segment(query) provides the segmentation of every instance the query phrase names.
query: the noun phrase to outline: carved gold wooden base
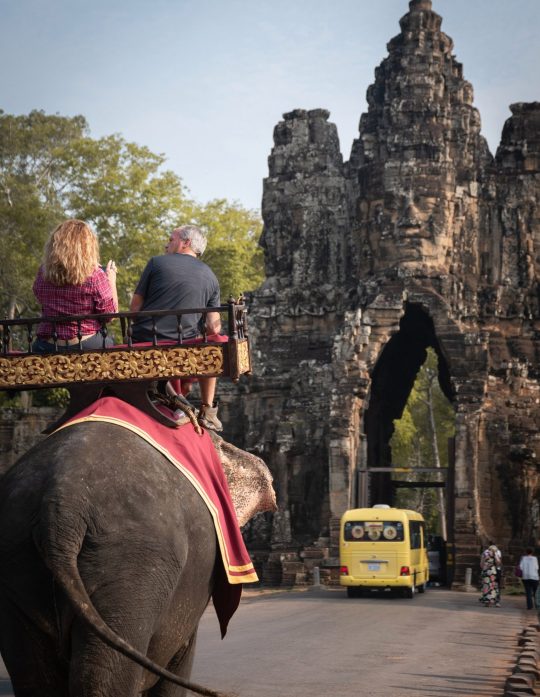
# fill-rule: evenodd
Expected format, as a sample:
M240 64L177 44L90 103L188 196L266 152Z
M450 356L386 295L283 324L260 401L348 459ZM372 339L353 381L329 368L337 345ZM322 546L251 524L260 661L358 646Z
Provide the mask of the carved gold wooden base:
M32 389L50 387L66 387L72 384L164 379L175 377L206 377L219 376L237 378L251 369L248 339L216 345L162 346L137 349L113 348L101 351L75 352L62 352L47 354L14 354L0 355L0 389Z

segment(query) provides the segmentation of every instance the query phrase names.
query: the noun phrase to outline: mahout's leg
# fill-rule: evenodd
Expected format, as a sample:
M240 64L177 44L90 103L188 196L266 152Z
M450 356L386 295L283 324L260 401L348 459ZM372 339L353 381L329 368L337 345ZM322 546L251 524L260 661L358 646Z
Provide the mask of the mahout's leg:
M0 599L0 650L11 680L15 697L69 697L67 662L59 657L55 640L40 627L18 607L3 595Z
M191 674L195 651L197 630L195 631L191 638L175 655L169 663L167 667L169 671L182 678L189 679ZM188 694L185 689L164 679L160 679L156 685L145 693L145 697L184 697Z

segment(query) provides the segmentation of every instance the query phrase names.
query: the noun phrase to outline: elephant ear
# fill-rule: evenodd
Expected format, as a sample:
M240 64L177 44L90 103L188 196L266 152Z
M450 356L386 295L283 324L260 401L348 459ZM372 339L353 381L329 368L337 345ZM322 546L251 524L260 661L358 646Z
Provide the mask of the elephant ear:
M235 509L239 526L244 526L255 514L266 511L273 511L277 510L275 492L272 485L272 476L269 469L262 459L227 442L214 432L209 430L208 432L213 442L223 467L228 483L231 496Z

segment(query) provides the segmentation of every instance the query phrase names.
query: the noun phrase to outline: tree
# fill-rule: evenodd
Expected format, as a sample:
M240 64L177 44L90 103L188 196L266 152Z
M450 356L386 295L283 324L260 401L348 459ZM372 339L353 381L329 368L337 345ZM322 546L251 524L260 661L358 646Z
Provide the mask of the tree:
M394 422L394 433L390 443L394 462L409 467L433 467L442 468L448 466L447 440L455 434L455 415L452 407L443 393L438 383L437 356L433 349L428 349L426 361L420 369L401 418ZM443 489L438 487L436 495L434 489L401 490L398 497L400 505L422 511L428 522L428 527L440 529L442 536L446 538L445 523L445 505ZM437 474L430 476L423 474L422 479L436 481L440 479ZM418 475L411 475L408 480L413 481L418 479Z
M60 194L65 183L63 164L63 155L73 142L85 136L87 125L83 117L68 118L57 116L46 116L41 112L34 111L26 116L13 116L0 111L0 228L2 235L2 263L0 267L0 306L4 315L13 316L16 308L23 311L34 305L31 286L41 255L47 233L64 215Z
M118 282L120 309L127 309L139 276L150 257L161 253L172 228L185 223L199 223L208 232L209 244L205 259L214 270L220 282L223 299L255 287L262 281L262 254L257 245L262 222L255 213L220 198L203 206L189 199L180 177L164 168L165 157L115 135L94 139L90 137L87 123L83 116L66 117L35 111L23 116L13 116L0 111L0 222L3 262L0 268L0 312L13 317L16 310L27 315L38 311L31 289L47 235L56 224L69 217L81 218L91 224L99 236L102 261L114 258L119 267Z
M180 178L171 171L161 171L166 157L151 152L148 148L129 143L116 134L96 140L85 138L75 142L66 157L69 173L70 184L65 193L64 202L66 211L71 215L89 222L99 234L102 262L111 258L116 261L119 269L117 280L120 306L127 309L140 274L151 256L163 253L165 241L178 220L192 220L195 205L187 197Z
M215 199L194 212L195 221L208 233L208 247L203 259L214 271L220 282L222 302L226 302L231 295L236 298L243 292L255 289L263 280L263 255L258 243L262 229L262 223L259 216L253 211L246 210L236 203L230 203L223 199Z

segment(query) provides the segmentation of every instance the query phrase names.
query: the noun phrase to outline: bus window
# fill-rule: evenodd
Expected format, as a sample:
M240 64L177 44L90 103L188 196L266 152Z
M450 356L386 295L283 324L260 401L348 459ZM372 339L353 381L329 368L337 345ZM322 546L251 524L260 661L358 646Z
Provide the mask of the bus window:
M421 532L422 528L422 523L417 521L410 521L409 525L410 541L410 549L420 549L422 546L422 536Z
M404 527L402 521L347 521L344 526L344 540L350 542L373 542L377 541L384 542L399 542L404 540Z

